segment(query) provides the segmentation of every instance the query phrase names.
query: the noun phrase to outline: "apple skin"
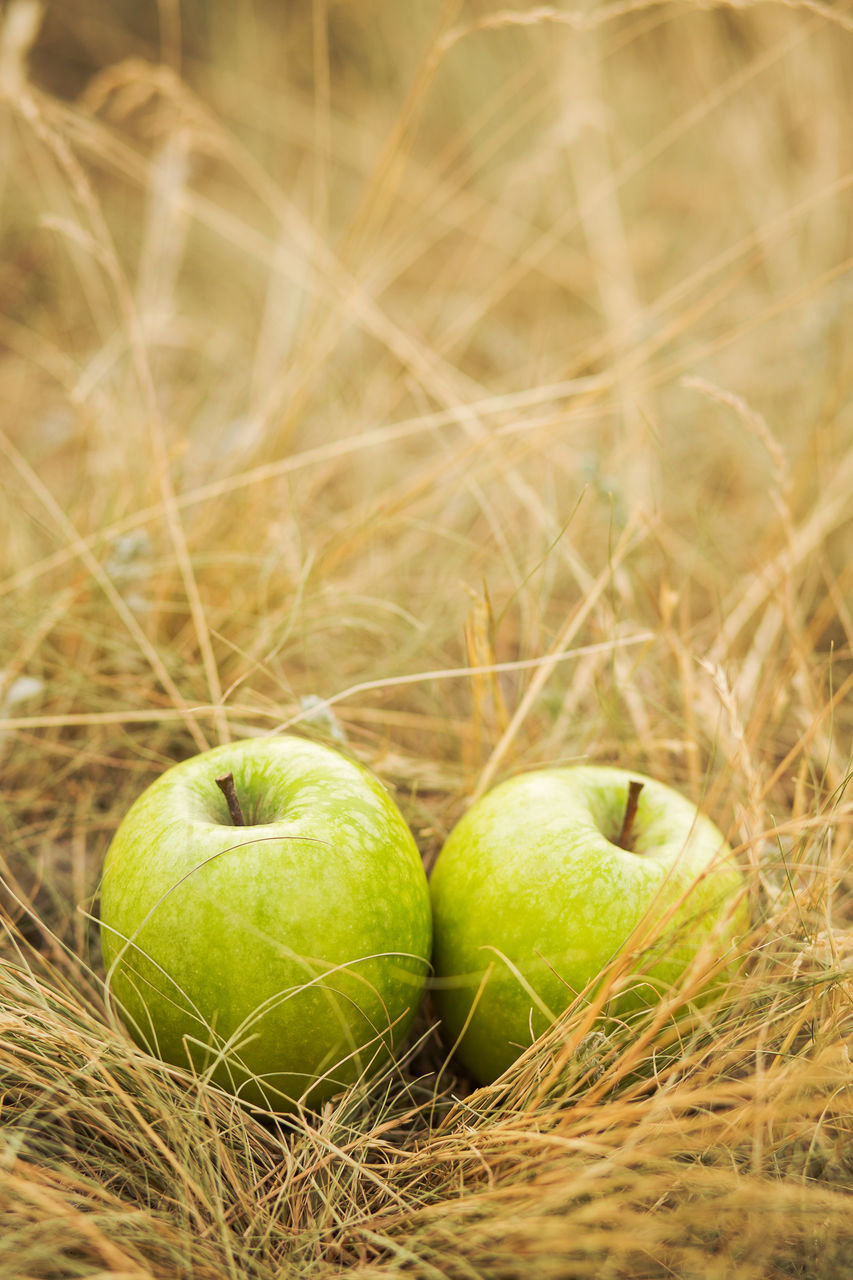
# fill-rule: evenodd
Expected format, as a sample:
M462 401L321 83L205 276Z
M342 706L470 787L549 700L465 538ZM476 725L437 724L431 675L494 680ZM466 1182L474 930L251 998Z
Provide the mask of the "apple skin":
M719 921L723 951L746 926L742 876L720 831L681 794L639 773L603 766L575 766L530 772L503 782L476 802L454 828L437 858L430 881L434 928L433 997L446 1040L461 1063L479 1083L491 1083L588 987L623 948L657 920L667 922L642 959L641 974L608 1008L621 1015L654 1002L678 979ZM633 826L633 853L618 846L631 779L643 783Z
M101 939L110 988L136 1041L165 1061L203 1072L250 1104L285 1113L299 1105L314 1107L390 1057L404 1037L421 999L431 952L431 911L425 870L410 830L393 799L367 770L327 747L291 736L248 739L208 751L169 768L130 807L106 855L101 892ZM231 771L247 826L234 826L216 778Z

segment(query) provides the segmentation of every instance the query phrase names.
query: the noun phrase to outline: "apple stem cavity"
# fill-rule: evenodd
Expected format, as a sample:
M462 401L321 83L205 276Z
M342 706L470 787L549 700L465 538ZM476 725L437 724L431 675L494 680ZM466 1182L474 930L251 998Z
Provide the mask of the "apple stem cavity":
M234 782L233 773L228 773L216 778L216 784L224 794L232 821L235 826L242 826L246 825Z
M628 851L632 851L632 838L633 826L637 811L639 798L644 786L642 782L631 780L629 785L625 811L621 829L617 842L620 847Z

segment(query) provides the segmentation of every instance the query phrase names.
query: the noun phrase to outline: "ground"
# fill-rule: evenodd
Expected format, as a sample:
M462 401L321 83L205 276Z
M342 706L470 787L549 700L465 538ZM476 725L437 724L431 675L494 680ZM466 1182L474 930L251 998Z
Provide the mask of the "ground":
M0 1278L287 1277L721 1277L848 1278L853 1256L851 747L853 670L853 218L853 133L848 129L853 20L843 5L650 3L500 7L488 1L286 5L13 0L3 9L0 54L0 824ZM137 1051L108 1006L96 927L100 868L110 837L135 795L172 762L221 741L282 730L304 733L351 753L393 789L428 867L472 797L523 769L582 760L630 767L679 787L727 833L749 882L751 925L738 978L698 1009L671 999L631 1029L578 1006L491 1088L476 1090L448 1054L427 1002L406 1057L380 1078L287 1125L243 1112L209 1084Z

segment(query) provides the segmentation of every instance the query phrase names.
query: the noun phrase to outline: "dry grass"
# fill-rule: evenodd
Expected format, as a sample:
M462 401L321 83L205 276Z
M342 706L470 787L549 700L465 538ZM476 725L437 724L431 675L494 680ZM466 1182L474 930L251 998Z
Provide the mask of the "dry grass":
M843 1278L853 1274L853 908L851 756L853 665L853 260L852 10L845 3L564 5L503 11L490 3L283 5L50 4L37 36L37 11L22 0L5 8L0 69L0 721L3 929L0 945L0 1278L353 1276ZM284 728L339 736L395 789L429 863L469 796L522 767L581 758L630 764L682 787L727 829L749 873L755 926L742 979L692 1020L663 1007L638 1031L573 1015L494 1088L474 1092L446 1061L426 1010L408 1062L285 1130L247 1116L218 1094L140 1055L106 1016L92 912L108 837L133 796L169 762L222 739Z

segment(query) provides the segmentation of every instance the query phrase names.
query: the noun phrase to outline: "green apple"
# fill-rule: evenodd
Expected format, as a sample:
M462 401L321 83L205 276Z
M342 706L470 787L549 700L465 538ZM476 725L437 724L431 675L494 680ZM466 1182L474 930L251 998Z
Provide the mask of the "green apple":
M447 1040L470 1075L482 1083L492 1082L582 993L589 995L608 964L629 947L637 947L639 971L608 1007L620 1015L654 1001L680 978L704 941L711 936L723 951L732 947L736 933L744 928L743 878L719 829L677 791L642 775L600 765L544 769L518 776L494 788L472 806L453 829L437 859L430 881L434 928L434 998Z
M389 1059L407 1032L424 988L431 950L431 914L426 874L411 832L393 799L368 771L332 749L292 736L248 739L212 749L167 769L130 807L107 852L101 890L101 935L108 985L135 1040L166 1061L202 1072L250 1103L280 1112L317 1104Z

